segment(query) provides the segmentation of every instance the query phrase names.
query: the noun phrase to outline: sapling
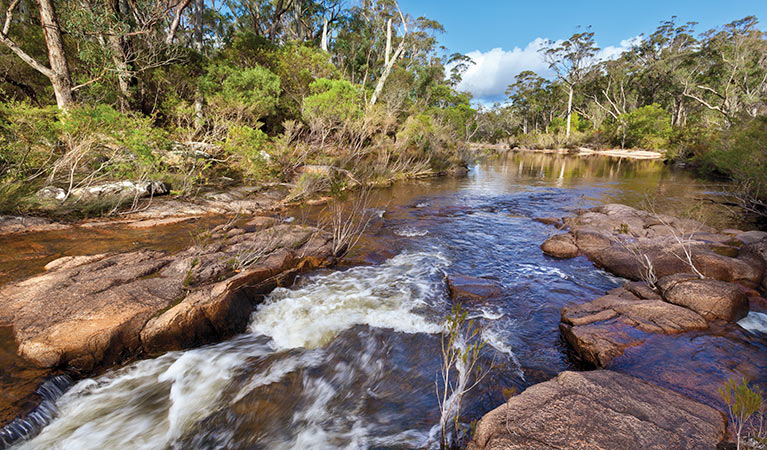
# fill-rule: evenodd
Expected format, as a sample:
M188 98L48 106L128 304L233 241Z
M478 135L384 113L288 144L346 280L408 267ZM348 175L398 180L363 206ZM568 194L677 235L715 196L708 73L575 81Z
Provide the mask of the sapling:
M761 391L758 387L752 388L748 385L748 380L744 377L739 384L733 379L727 381L719 390L721 396L728 408L728 414L735 430L737 450L741 449L744 429L755 415L759 415L759 423L755 430L755 439L758 440L765 438L761 435L763 431L763 422L764 402Z
M481 352L487 342L481 337L481 329L474 321L467 318L467 313L459 303L452 307L451 315L444 321L441 343L442 364L435 383L440 412L440 449L446 449L458 436L461 409L464 395L476 386L485 377L477 365ZM451 424L454 433L451 439L450 428Z

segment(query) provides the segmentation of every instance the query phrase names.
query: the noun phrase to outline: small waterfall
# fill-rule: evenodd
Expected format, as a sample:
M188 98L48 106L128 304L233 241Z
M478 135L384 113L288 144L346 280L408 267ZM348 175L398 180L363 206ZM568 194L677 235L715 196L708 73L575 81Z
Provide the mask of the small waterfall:
M439 315L430 305L434 301L442 305L442 272L451 262L440 253L404 252L377 266L363 266L316 276L301 287L275 289L251 316L250 332L221 343L185 351L170 352L154 359L142 360L93 379L82 380L58 400L58 416L38 434L22 429L22 435L35 438L19 443L19 450L58 448L85 450L223 447L245 445L235 433L241 419L228 416L238 410L250 411L249 402L260 406L260 395L298 373L302 381L284 401L295 410L285 417L290 421L289 431L263 428L259 443L268 448L331 448L337 446L364 448L400 442L407 447L422 447L426 439L421 429L401 430L390 423L400 416L391 410L379 416L376 409L366 410L367 404L388 406L390 400L378 400L372 392L381 384L382 393L397 398L398 392L382 378L393 370L402 378L410 371L410 364L384 366L381 362L389 353L382 351L379 330L410 335L428 335L440 332ZM365 327L342 342L332 344L339 335L358 326ZM197 433L197 427L208 426L222 420L220 429ZM427 395L431 396L431 373L426 379ZM356 352L356 358L346 360L349 348Z
M0 449L4 449L8 448L15 443L21 440L25 440L35 436L44 426L48 425L55 416L57 411L56 402L74 383L71 377L65 374L61 374L45 380L34 392L42 398L42 402L33 411L23 418L17 418L0 430Z

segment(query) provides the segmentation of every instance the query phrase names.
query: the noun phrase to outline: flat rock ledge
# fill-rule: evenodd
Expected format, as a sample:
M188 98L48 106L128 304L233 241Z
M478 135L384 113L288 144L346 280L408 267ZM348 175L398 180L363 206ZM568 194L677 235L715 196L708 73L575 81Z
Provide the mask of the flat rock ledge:
M530 387L501 406L485 415L479 422L467 450L556 449L713 449L725 438L726 421L723 415L715 409L668 390L630 376L611 371L598 370L587 372L562 372L556 378Z
M54 223L47 219L39 217L25 216L18 216L0 215L0 235L21 233L26 232L31 232L48 231L71 228L65 224Z
M264 219L255 226L225 229L203 236L195 245L178 254L170 255L158 251L144 250L121 254L106 254L60 258L48 264L45 273L0 288L0 324L12 325L19 354L38 366L65 368L84 373L123 362L132 358L201 345L228 337L244 330L255 300L278 285L289 284L297 272L333 264L332 237L326 232L316 228L284 224L277 225L270 219Z
M767 240L767 232L742 232L735 235L720 233L696 221L646 212L619 204L607 204L587 210L577 210L575 216L562 218L560 222L550 217L538 220L569 231L549 237L541 246L544 253L557 258L569 258L584 255L598 266L617 276L633 280L646 279L647 268L646 261L650 260L656 279L679 273L693 273L690 262L707 278L738 283L751 288L766 287L764 253Z
M563 337L576 353L577 358L591 366L605 367L628 348L642 345L650 334L675 334L691 331L708 329L711 322L718 321L736 322L747 315L749 304L746 294L740 285L713 280L701 280L691 276L673 275L660 280L659 284L667 287L659 294L638 282L627 283L624 287L611 290L607 295L587 303L567 306L562 309L560 328Z
M649 213L618 204L610 204L579 212L573 217L564 218L561 222L548 218L545 223L566 228L568 232L551 236L541 247L546 254L561 258L585 255L597 265L618 276L633 280L597 299L583 304L565 306L562 310L560 332L575 353L575 357L588 365L603 368L628 348L642 345L651 334L673 334L706 329L714 322L737 322L748 314L750 304L765 304L759 289L766 290L765 269L767 265L767 238L756 232L717 233L697 222ZM651 266L654 277L648 277Z

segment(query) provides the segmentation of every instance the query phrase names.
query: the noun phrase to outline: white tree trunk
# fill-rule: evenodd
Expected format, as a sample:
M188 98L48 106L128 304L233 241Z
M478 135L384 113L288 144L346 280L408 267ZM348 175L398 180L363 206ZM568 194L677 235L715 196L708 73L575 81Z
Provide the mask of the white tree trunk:
M321 49L326 52L328 51L328 22L327 18L323 18L323 28L321 44Z
M171 45L175 37L178 28L180 24L181 18L183 11L189 4L192 0L183 0L178 3L174 11L174 17L170 25L165 41L166 45Z
M570 135L571 123L572 110L573 92L573 85L572 84L570 85L568 102L567 117L566 136L568 139Z
M392 19L390 18L387 23L387 35L385 55L385 65L389 65L390 58L391 54L391 50L392 28Z
M203 38L204 0L195 0L196 5L195 36L195 46L198 52L203 52ZM195 129L200 130L204 124L204 97L202 91L198 85L195 92L194 104L195 118Z
M372 96L369 104L369 108L373 107L381 93L387 79L390 74L394 64L404 50L404 38L402 42L398 47L388 64L386 64L384 69L377 83L376 87Z

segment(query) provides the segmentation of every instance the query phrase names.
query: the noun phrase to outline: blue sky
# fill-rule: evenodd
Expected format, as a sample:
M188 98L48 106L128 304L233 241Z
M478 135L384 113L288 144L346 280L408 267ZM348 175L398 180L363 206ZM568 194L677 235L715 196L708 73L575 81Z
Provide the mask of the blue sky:
M591 25L598 45L604 49L602 57L608 57L629 46L632 38L653 32L661 21L676 15L678 24L690 21L700 22L695 28L700 32L749 15L755 15L762 20L761 27L767 29L767 0L726 0L722 1L702 0L579 1L523 1L398 0L403 11L416 17L421 15L440 21L445 27L446 33L440 36L440 42L451 50L468 54L478 63L466 76L462 88L473 93L476 99L484 103L502 99L505 86L519 71L530 69L546 75L546 67L536 53L543 39L564 40L577 31L577 26Z

